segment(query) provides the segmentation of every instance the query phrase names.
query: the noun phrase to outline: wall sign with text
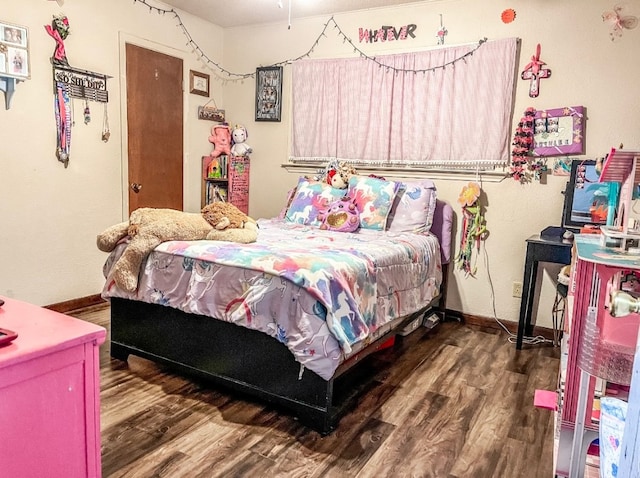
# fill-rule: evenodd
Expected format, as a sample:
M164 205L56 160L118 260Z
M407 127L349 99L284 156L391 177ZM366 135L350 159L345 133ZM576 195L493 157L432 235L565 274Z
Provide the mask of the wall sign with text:
M409 38L415 38L415 30L417 29L417 25L413 24L409 24L397 28L393 26L384 25L375 29L359 28L359 42L362 43L363 41L368 43L401 40L405 40Z

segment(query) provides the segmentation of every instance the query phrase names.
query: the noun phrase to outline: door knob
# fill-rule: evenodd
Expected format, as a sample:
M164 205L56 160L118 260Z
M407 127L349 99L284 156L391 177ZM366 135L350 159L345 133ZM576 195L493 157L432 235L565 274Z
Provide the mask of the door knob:
M134 183L132 183L131 186L130 186L133 191L133 192L138 193L142 188L142 184Z

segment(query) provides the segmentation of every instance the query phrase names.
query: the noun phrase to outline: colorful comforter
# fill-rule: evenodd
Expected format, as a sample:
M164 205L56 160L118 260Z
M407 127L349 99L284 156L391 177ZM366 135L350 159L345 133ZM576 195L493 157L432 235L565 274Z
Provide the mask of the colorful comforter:
M272 219L261 219L258 242L246 245L220 241L169 241L158 246L148 257L141 272L138 290L134 294L120 290L109 277L109 269L125 248L123 243L111 253L104 266L105 282L103 298L118 297L165 305L196 314L213 317L267 333L286 345L302 365L326 379L330 379L340 363L394 326L400 318L427 306L438 294L442 278L439 245L435 236L429 234L395 233L361 230L356 233L338 233Z

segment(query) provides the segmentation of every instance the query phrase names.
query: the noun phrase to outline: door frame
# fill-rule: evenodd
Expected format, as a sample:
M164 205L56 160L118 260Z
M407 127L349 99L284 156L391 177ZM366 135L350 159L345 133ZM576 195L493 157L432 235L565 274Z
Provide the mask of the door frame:
M187 199L190 195L187 164L189 147L188 142L188 131L187 124L189 100L187 88L189 68L187 66L187 52L165 45L138 37L121 31L119 37L120 97L121 143L121 180L122 214L123 222L129 219L129 197L128 190L129 186L128 173L128 134L127 111L127 89L126 66L126 47L127 43L168 55L182 60L183 64L182 93L183 99L183 172L182 182L183 200L183 207L188 203Z

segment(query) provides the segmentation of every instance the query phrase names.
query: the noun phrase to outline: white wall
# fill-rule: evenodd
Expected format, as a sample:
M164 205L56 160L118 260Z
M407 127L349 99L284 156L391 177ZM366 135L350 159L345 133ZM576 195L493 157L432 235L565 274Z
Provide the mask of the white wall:
M536 44L541 43L541 58L552 71L552 78L541 80L540 95L536 100L528 96L529 82L518 79L513 122L515 126L528 106L543 109L579 105L587 107L586 158L602 156L622 142L627 149L640 148L640 92L637 79L640 75L640 28L625 32L620 42L612 43L601 17L603 11L612 9L613 3L608 0L566 0L562 1L532 0L526 2L459 0L428 1L394 8L373 9L333 16L342 29L369 56L434 47L442 13L447 32L446 45L473 43L484 37L491 39L517 37L522 39L517 77L535 52ZM449 308L478 316L493 317L492 284L497 317L512 321L518 321L520 300L512 297L512 282L522 281L526 239L550 225L560 225L565 178L548 176L547 182L522 185L508 178L500 182L482 182L488 200L486 216L491 237L486 241L486 258L483 250L477 257L478 272L476 278L467 277L456 268L449 286ZM297 173L288 173L279 166L287 161L290 121L289 96L285 95L282 123L254 123L254 83L246 82L225 87L225 99L230 117L249 126L249 142L254 150L252 161L250 211L253 216L271 216L278 212L286 192L295 182ZM290 31L285 23L225 29L225 65L233 71L242 72L302 55L313 45L328 17L293 20ZM417 24L416 39L372 44L358 43L358 27L375 28L384 25L402 26L409 23ZM550 328L554 288L553 281L560 267L551 265L540 273L542 294L537 323ZM312 54L312 58L353 56L354 52L331 27ZM439 196L457 207L457 195L470 177L459 180L436 180ZM515 8L518 16L512 24L504 24L499 16L505 8ZM290 68L285 68L285 90L290 87ZM635 13L640 16L640 1L634 1Z
M123 166L121 104L120 37L185 59L184 68L187 88L189 69L207 71L186 46L185 38L172 15L150 14L148 8L128 0L68 0L61 9L56 2L40 0L0 0L0 21L26 26L29 30L31 79L18 84L9 110L4 109L4 94L0 97L0 294L43 305L64 301L99 293L103 284L102 265L106 256L95 247L95 236L106 227L123 220ZM55 157L56 138L51 63L55 43L43 27L50 23L53 15L62 12L69 17L71 32L65 43L68 60L72 66L111 75L108 81L109 99L108 108L111 137L108 143L101 142L103 104L90 102L92 120L87 126L83 122L84 102L74 99L75 126L72 130L70 163L67 169ZM209 152L208 131L212 123L196 119L197 106L207 99L187 93L187 135L185 139L186 210L197 211L200 205L200 157ZM187 14L181 14L182 20L196 40L213 57L222 57L222 29ZM212 93L222 102L221 86L215 83ZM153 128L153 118L149 118L149 127Z
M102 285L101 269L105 256L95 248L95 234L123 218L120 86L119 31L183 51L189 68L207 71L187 50L185 38L170 15L160 16L129 0L112 0L108 7L96 0L68 0L62 10L53 2L41 0L1 1L0 20L27 26L30 31L32 80L19 84L10 111L0 110L0 222L0 294L44 305L98 293ZM446 45L471 43L483 38L521 37L522 41L518 74L533 54L537 43L542 43L541 58L553 72L552 77L541 81L541 95L536 100L528 97L528 83L518 79L513 124L517 124L526 106L542 109L581 104L587 108L586 158L601 156L622 142L627 149L640 148L640 97L637 79L640 75L640 28L625 32L620 42L611 43L600 15L615 3L608 0L583 0L509 2L505 1L444 0L335 15L336 22L356 42L359 27L375 28L384 25L418 24L415 40L358 45L372 55L435 47L441 13L448 31ZM498 318L517 322L520 300L510 296L513 281L522 281L526 238L560 221L564 178L549 176L546 184L521 185L508 178L500 182L482 181L488 201L486 217L491 234L486 243L488 267L483 252L478 257L478 277L469 279L456 269L449 284L449 307L469 314L492 317L492 282ZM253 80L223 84L212 79L213 92L219 105L226 109L229 122L246 124L249 132L248 142L252 147L250 214L256 218L277 215L287 190L295 184L297 173L288 173L281 167L288 155L290 119L290 68L285 67L283 120L278 123L254 122L255 84ZM109 81L112 140L106 144L100 141L101 109L93 105L93 121L88 127L80 122L73 130L71 161L67 170L54 158L55 131L49 58L55 44L42 27L60 10L70 17L72 32L66 42L69 61L75 66L114 75ZM312 46L328 17L294 20L289 31L285 22L224 30L180 12L186 26L207 55L231 71L242 73L304 54ZM188 95L186 209L195 210L199 207L199 157L212 149L207 140L210 123L193 119L202 97ZM330 27L311 56L317 58L353 56L353 52ZM553 291L550 278L559 268L550 266L544 279L538 325L549 326ZM462 180L437 180L439 196L455 205L459 191L469 178ZM516 21L505 26L499 14L506 8L516 8ZM629 2L640 16L640 1ZM81 116L81 105L76 105L77 116Z

